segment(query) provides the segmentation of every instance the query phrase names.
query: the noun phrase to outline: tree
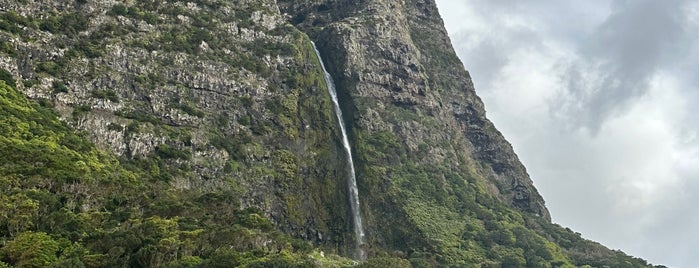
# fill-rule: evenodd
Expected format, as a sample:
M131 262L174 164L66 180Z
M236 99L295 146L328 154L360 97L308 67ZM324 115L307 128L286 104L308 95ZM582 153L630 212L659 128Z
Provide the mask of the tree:
M22 232L13 240L8 242L4 247L0 249L0 254L2 252L3 260L12 265L19 267L33 268L34 267L49 267L58 260L57 253L59 249L59 243L45 233L41 232Z
M0 196L0 229L0 234L7 230L7 234L11 236L23 231L27 230L33 226L38 214L39 204L36 200L31 199L22 193L7 196L6 195Z

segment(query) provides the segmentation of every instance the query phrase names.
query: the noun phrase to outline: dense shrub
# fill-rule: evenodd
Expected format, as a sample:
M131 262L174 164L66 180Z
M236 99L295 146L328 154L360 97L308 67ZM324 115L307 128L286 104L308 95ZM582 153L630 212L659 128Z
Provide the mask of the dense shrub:
M16 87L16 83L11 73L4 69L0 69L0 81L5 81L5 83L11 87Z
M191 159L191 153L188 151L176 148L166 144L162 144L156 147L156 154L160 157L166 159L180 159L187 160Z
M56 34L63 34L73 36L77 35L80 32L87 30L89 26L89 18L84 15L85 14L78 12L70 13L58 15L52 15L43 20L39 24L39 29L50 32Z
M111 90L95 90L91 92L91 96L95 98L104 99L108 100L112 102L119 102L119 98L116 92L116 91L109 89Z
M64 83L59 81L53 81L52 83L53 93L64 93L68 92L68 89Z

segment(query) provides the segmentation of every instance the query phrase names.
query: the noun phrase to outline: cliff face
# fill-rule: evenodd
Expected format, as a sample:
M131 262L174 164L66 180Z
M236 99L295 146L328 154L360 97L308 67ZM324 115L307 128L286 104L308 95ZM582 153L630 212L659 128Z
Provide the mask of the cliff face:
M486 117L483 104L475 92L471 79L456 56L433 1L373 1L347 8L343 1L328 1L316 5L288 4L285 8L294 18L300 27L319 40L319 45L344 93L345 109L352 111L347 121L355 122L357 136L385 131L395 134L409 155L424 154L414 160L429 165L445 165L449 166L470 165L479 176L487 179L487 186L498 198L516 208L550 219L542 198L532 184L531 180L509 144ZM335 10L344 10L342 14L334 14Z
M259 207L286 232L314 241L343 244L345 231L350 229L346 204L346 184L337 178L346 170L339 149L339 135L320 67L307 36L288 24L273 1L146 1L128 2L106 1L1 1L9 31L2 31L3 46L12 49L0 56L0 65L19 81L17 88L31 98L47 100L71 126L86 133L98 147L134 162L147 162L153 174L175 190L184 191L236 193L241 207Z
M572 265L612 265L628 262L638 267L646 264L586 240L552 223L543 201L510 145L487 118L469 76L454 52L433 0L374 1L208 0L186 1L0 1L0 57L1 79L18 81L12 87L57 113L63 121L113 158L107 164L129 179L91 179L79 177L70 182L27 184L15 178L28 177L51 181L51 174L19 172L0 164L0 183L13 182L6 195L37 202L36 221L51 223L12 230L0 221L0 239L19 241L18 232L46 232L84 246L87 252L77 258L88 266L131 265L207 265L226 260L229 266L294 264L329 265L319 254L309 252L313 247L347 256L354 243L347 193L347 163L321 69L310 42L314 39L330 73L334 77L354 153L360 197L368 241L369 263L378 266L433 266L478 264L488 267L546 267ZM75 231L70 222L57 223L56 210L87 222ZM30 192L37 188L64 201L47 203ZM16 262L13 251L0 249L0 261ZM157 238L143 238L152 224L163 234ZM86 189L79 198L67 198L77 189ZM172 253L172 238L180 243ZM289 240L286 235L306 241Z
M486 117L483 104L476 94L469 76L456 56L433 1L369 1L351 5L344 1L325 1L308 4L295 1L282 2L282 10L290 15L293 23L317 40L321 52L337 82L346 115L345 121L351 122L353 144L358 156L360 191L367 200L364 210L369 212L369 225L374 227L374 236L377 240L396 239L407 234L397 234L393 237L386 237L394 231L382 228L380 222L387 218L416 217L421 211L413 211L412 203L433 204L435 208L452 210L457 205L448 201L456 188L465 187L458 180L473 180L468 186L485 188L490 194L511 207L550 220L550 216L531 180L509 144ZM392 209L401 208L401 212L381 210L388 207Z
M298 26L319 40L319 46L343 94L344 109L348 111L346 121L352 122L355 146L362 156L366 138L379 133L389 133L398 141L396 151L402 151L405 157L372 161L364 161L366 190L371 192L371 180L383 181L388 184L401 184L386 172L371 175L368 169L383 165L388 167L395 164L442 167L448 172L462 173L463 168L468 170L468 175L483 179L483 186L499 199L512 207L549 219L549 214L531 180L509 144L486 117L483 104L476 94L469 76L456 56L433 1L372 1L347 8L344 1L329 1L312 5L306 5L291 1L283 6ZM454 187L443 178L444 172L430 172L429 183L444 188Z

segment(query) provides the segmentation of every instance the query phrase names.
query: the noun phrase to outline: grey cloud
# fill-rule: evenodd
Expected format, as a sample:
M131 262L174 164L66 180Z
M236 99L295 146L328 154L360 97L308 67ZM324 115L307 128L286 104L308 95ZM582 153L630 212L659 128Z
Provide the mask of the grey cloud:
M620 112L649 90L649 82L655 73L666 64L677 60L674 47L684 38L682 27L683 19L677 14L682 14L681 9L683 5L680 1L663 1L646 0L642 1L615 1L613 13L596 31L579 51L580 61L572 63L563 80L567 81L567 87L554 108L555 112L568 124L589 129L592 133L596 133L605 120Z
M546 14L556 14L556 12L544 12L550 9L549 5L544 5L544 1L538 0L531 3L541 7L533 9L520 1L508 0L476 0L469 2L478 7L477 13L483 20L488 22L489 31L479 32L476 36L483 39L473 40L474 35L470 32L461 32L451 33L451 37L458 54L469 69L478 70L478 73L472 73L478 85L483 85L480 89L481 91L489 89L486 85L492 83L500 70L509 62L508 53L503 53L518 49L524 49L542 46L543 39L538 29L530 28L534 23L526 20L523 25L510 25L507 20L537 17L525 15L532 12ZM442 8L447 4L447 9L464 8L466 3L453 1L455 2L441 2Z
M491 41L486 41L471 49L462 48L456 47L462 51L468 51L468 55L473 55L466 60L465 64L472 67L480 72L478 81L492 81L499 71L507 62L506 56L501 53L501 49L498 44L496 44ZM464 39L456 38L455 42Z
M699 248L699 229L695 228L699 225L699 211L696 210L696 193L699 192L699 173L697 169L681 171L678 175L682 177L683 183L679 189L675 189L672 196L676 199L660 203L650 209L649 214L653 215L655 221L645 227L642 233L657 234L652 237L652 241L642 244L642 251L649 252L657 256L661 256L669 262L665 265L672 267L695 267L697 262L695 249Z

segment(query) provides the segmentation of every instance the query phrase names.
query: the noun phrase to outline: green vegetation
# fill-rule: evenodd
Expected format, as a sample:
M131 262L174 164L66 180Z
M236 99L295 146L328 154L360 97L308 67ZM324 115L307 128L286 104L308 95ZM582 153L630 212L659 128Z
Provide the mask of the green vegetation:
M83 14L77 12L75 13L71 13L56 15L52 14L43 20L39 24L39 29L41 30L50 32L55 34L59 33L71 36L75 36L80 32L88 30L90 19Z
M166 159L177 159L190 160L191 158L191 153L187 151L178 149L173 147L166 144L159 145L161 146L156 147L156 154L160 157Z
M212 133L209 139L210 144L216 148L221 149L227 151L230 157L235 160L240 160L244 159L245 154L242 147L246 144L251 142L251 137L244 135L235 135L237 136L229 135L224 135Z
M83 137L72 131L49 110L31 102L3 81L0 85L0 150L14 154L0 154L0 240L4 241L0 247L0 265L8 264L20 267L46 267L50 266L93 267L131 266L148 267L201 267L236 266L265 267L280 265L298 267L311 267L317 260L311 255L312 247L305 242L292 239L274 229L274 225L256 209L239 210L235 192L223 193L180 192L168 189L153 176L159 168L152 166L155 162L137 160L139 165L119 161L112 156L99 151ZM165 158L189 158L186 152L162 144L157 151L158 156Z
M91 92L92 97L96 98L110 100L108 101L115 102L119 102L119 98L115 90L96 90Z
M5 154L1 155L0 175L20 174L24 176L38 176L64 182L78 182L95 179L93 171L99 173L106 170L101 162L101 156L95 151L89 151L85 154L78 153L89 148L90 144L82 138L68 131L68 128L58 121L50 110L30 103L20 94L3 82L1 91L0 128L1 150L5 152L16 152L12 154ZM109 177L107 173L99 175Z
M81 104L74 107L73 112L72 114L74 118L76 118L92 110L92 107L89 105L85 104Z
M4 81L5 83L11 87L16 87L16 82L13 77L11 73L6 70L2 69L0 69L0 81Z
M158 22L158 18L156 14L151 12L143 11L138 7L128 7L122 4L118 4L113 6L111 10L106 14L116 16L123 16L131 18L138 20L142 20L150 24L155 24Z
M61 68L57 63L50 61L46 61L48 62L41 62L37 64L36 71L40 73L45 73L50 75L55 76L58 74L60 68Z
M68 89L64 83L59 81L53 81L52 83L53 93L64 93L68 92Z
M177 108L190 115L202 118L205 116L204 112L198 109L193 105L189 103L185 102L183 102L178 105L176 105Z
M203 179L211 181L218 188L182 190L172 186L180 181L195 178L195 155L202 147L193 144L196 137L192 127L176 125L165 115L154 113L149 105L122 95L118 88L87 91L89 97L124 103L123 108L113 114L122 118L107 125L107 130L124 132L126 139L144 134L167 138L165 142L155 145L150 153L121 158L99 151L81 134L70 129L50 110L52 100L41 100L42 106L28 101L14 89L14 81L9 73L0 77L12 86L4 87L15 103L21 103L28 114L3 110L0 119L15 121L2 123L12 133L17 122L28 122L28 130L16 135L17 139L30 139L11 143L17 154L5 156L0 167L0 267L7 265L33 267L111 267L115 266L144 267L309 267L318 266L345 267L354 263L331 253L320 255L309 242L292 238L281 232L292 224L303 227L310 215L321 224L323 234L341 234L347 221L341 218L330 224L322 222L333 218L326 210L343 211L342 201L329 208L319 207L312 211L303 211L306 202L331 204L338 186L345 186L330 176L309 180L299 175L301 169L316 164L300 157L285 146L270 146L275 131L282 125L286 134L284 144L302 136L313 149L330 147L328 133L313 131L300 132L299 114L320 123L332 122L327 95L302 93L322 86L322 75L307 66L312 54L303 54L287 41L267 42L265 38L244 43L226 34L218 34L237 18L210 11L230 4L217 1L195 1L202 10L182 9L180 1L137 1L132 4L115 6L108 15L144 21L156 27L152 32L143 32L128 24L110 20L104 22L84 21L90 13L42 13L27 33L27 38L36 38L38 30L49 32L57 45L66 52L60 57L39 57L28 66L38 75L22 82L28 88L48 78L54 93L76 93L70 86L88 82L111 70L99 64L109 44L126 45L127 51L152 50L164 53L184 53L193 60L225 64L238 72L248 72L272 81L276 91L287 90L290 94L275 101L279 108L274 114L262 103L248 95L233 96L231 108L246 107L250 113L241 116L236 110L203 111L190 86L165 76L167 69L156 68L148 72L130 74L137 91L177 88L171 97L178 100L169 107L197 117L204 123L210 146L225 150L229 157L221 163L202 163L216 172ZM236 186L242 181L261 181L268 179L272 184L271 189L283 186L289 193L278 191L263 197L276 198L288 219L273 223L263 215L269 213L253 209L242 210L239 201L247 190ZM258 59L267 55L302 59L278 72ZM73 121L89 113L103 113L86 104L73 104ZM247 21L257 6L234 6L236 17L247 12ZM285 29L294 33L292 41L306 46L308 39L293 28ZM164 60L155 59L154 66L171 66L173 57L167 55ZM3 42L3 52L13 56L15 48ZM89 68L86 75L77 80L75 75L85 73L77 68ZM22 248L28 243L40 245L39 249ZM176 15L184 15L189 22L181 23ZM233 133L230 128L243 126L243 131ZM305 196L304 189L322 194ZM0 138L0 148L5 150L8 145ZM268 155L267 151L274 152L269 160L259 159ZM299 82L292 84L280 82L293 79ZM207 42L209 49L202 49L202 42ZM337 252L337 248L331 246L329 252ZM17 32L25 31L20 23ZM37 118L44 121L30 123Z
M392 257L407 258L414 267L425 267L454 265L468 266L479 263L483 267L572 267L586 265L597 267L647 267L647 263L640 259L630 257L620 252L612 252L567 230L534 216L517 212L492 197L480 181L473 176L474 172L466 167L441 166L424 163L419 156L405 152L406 146L390 131L381 131L370 133L357 130L354 144L358 174L362 174L360 186L375 213L393 219L390 226L378 225L380 233L386 234L387 245L407 254ZM395 207L400 207L404 212L405 217L395 212ZM381 256L382 250L377 250L374 255Z
M130 119L134 120L139 122L150 123L154 125L161 125L162 121L157 117L146 112L141 110L133 110L131 111L119 111L115 112L115 115L121 116Z
M14 47L13 47L11 43L1 40L0 41L0 52L4 53L10 56L16 56L16 51Z
M261 39L257 39L252 42L245 45L248 50L252 51L254 55L288 56L292 56L296 54L295 48L292 44L271 42Z
M36 28L34 22L29 18L23 16L11 10L6 12L5 12L0 15L0 30L8 32L15 34L20 34L22 31L22 27Z

